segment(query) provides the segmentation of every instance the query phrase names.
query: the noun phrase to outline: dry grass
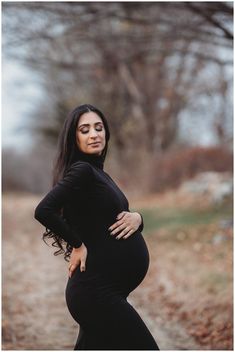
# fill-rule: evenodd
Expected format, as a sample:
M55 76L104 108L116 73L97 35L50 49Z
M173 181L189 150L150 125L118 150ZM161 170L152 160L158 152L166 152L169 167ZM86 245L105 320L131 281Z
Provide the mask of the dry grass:
M150 231L147 223L144 233L150 252L151 262L149 271L144 281L130 296L130 300L146 322L162 350L232 350L232 227L220 227L220 221L225 215L221 213L221 218L214 218L205 224L170 227L159 227ZM42 227L33 218L33 211L41 197L31 195L11 193L3 195L3 334L3 350L72 350L78 333L78 326L69 313L65 304L64 291L67 279L67 265L62 256L53 257L54 248L47 247L41 239ZM175 192L152 198L151 205L147 199L132 204L136 208L140 207L146 211L160 204L165 211L177 205L177 210L196 206L195 197L193 202L185 199L180 206ZM215 237L222 239L216 242Z

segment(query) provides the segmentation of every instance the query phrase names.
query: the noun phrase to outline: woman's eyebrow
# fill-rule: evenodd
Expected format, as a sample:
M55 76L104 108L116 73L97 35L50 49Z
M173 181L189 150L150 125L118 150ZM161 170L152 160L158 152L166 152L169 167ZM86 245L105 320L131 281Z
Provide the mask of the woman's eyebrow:
M80 124L82 125L78 126L78 128L85 126L88 126L89 128L90 124ZM95 125L100 124L104 125L103 124L102 122L101 122L96 122Z

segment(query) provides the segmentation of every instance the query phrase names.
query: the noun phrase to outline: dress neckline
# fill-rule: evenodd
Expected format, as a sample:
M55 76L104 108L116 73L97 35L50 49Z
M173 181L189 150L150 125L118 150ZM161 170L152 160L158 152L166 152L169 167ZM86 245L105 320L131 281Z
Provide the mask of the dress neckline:
M79 151L78 155L76 157L76 161L80 161L79 160L88 162L94 166L95 166L100 169L103 170L104 166L104 157L98 154L90 154Z

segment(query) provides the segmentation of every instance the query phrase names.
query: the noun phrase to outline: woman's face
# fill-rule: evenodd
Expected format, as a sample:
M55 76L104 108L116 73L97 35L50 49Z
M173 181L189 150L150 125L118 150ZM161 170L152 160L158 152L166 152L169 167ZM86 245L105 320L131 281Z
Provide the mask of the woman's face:
M76 131L76 138L77 144L80 150L85 153L92 154L101 154L104 148L106 143L105 136L105 130L104 125L101 118L94 112L88 112L83 114L82 114L79 120Z

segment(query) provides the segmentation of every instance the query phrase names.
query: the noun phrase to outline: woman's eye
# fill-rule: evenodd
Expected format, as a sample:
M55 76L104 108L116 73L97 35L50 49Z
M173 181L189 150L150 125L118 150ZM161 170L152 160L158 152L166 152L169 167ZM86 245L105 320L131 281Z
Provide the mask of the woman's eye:
M95 130L99 132L102 131L103 127L102 126L98 126L94 129L97 129ZM80 130L82 134L85 134L89 132L89 130Z

